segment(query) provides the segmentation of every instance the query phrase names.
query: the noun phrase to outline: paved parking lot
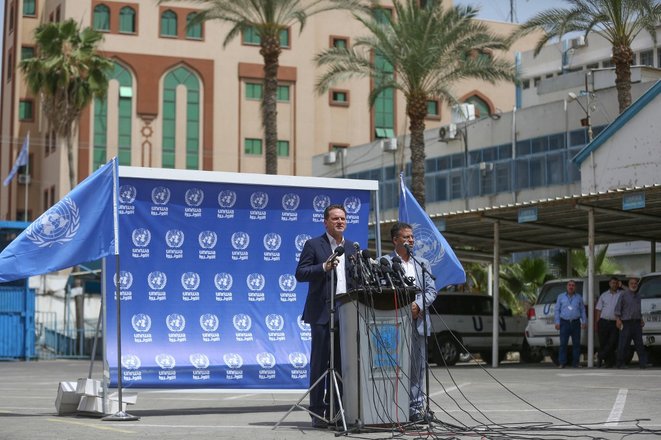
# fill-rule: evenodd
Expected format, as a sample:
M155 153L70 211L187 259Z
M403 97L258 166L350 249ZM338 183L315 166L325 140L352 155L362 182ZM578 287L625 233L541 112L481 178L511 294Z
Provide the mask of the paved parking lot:
M555 439L574 438L658 438L661 434L661 369L639 370L636 365L624 370L600 369L557 369L549 362L535 365L507 363L496 369L483 369L474 364L462 364L447 370L439 367L431 368L430 396L437 421L430 426L412 426L378 432L347 433L350 438L384 439L396 437L417 438L535 438ZM271 429L301 397L300 393L251 393L231 394L210 390L191 391L187 390L139 390L137 404L128 408L128 412L141 418L138 422L109 422L90 417L56 416L54 405L59 382L87 376L89 361L56 360L29 362L0 362L0 439L116 439L120 438L197 439L219 438L228 439L299 439L334 438L337 432L311 429L307 413L297 410L291 413L277 430ZM98 367L93 377L101 378Z

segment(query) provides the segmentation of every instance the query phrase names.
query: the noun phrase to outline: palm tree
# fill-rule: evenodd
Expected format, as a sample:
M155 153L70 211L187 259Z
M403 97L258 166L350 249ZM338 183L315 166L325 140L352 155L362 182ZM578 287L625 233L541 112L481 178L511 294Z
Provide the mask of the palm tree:
M493 57L493 51L508 48L504 39L492 34L485 24L474 20L478 11L470 7L458 6L444 9L441 1L428 3L422 8L417 0L394 0L394 19L383 21L373 12L367 15L354 12L355 17L368 29L367 36L357 38L352 48L330 48L317 55L316 61L319 66L327 66L327 70L318 80L316 88L321 94L337 81L355 77L371 77L375 85L369 96L369 107L373 106L379 95L387 89L395 89L404 94L406 101L406 110L409 120L412 173L412 192L421 206L425 207L425 153L424 132L428 101L434 99L456 103L450 88L464 78L474 78L494 82L498 80L514 80L513 64ZM382 69L371 58L376 53L393 69Z
M72 18L63 22L42 24L35 29L36 56L22 61L19 66L25 77L28 87L34 94L39 96L43 112L53 130L66 141L70 189L77 185L73 154L73 141L74 127L84 109L96 97L104 98L108 85L107 73L112 67L112 62L98 52L98 44L104 39L102 34L88 27L82 30Z
M548 41L555 38L561 39L568 32L583 32L586 38L591 31L595 31L612 45L612 60L615 66L616 79L615 83L618 94L619 112L623 112L631 103L631 66L634 54L631 45L636 36L643 30L647 30L656 44L656 25L661 19L661 5L658 0L566 0L571 6L564 8L554 8L541 12L526 22L512 35L515 39L539 29L545 32L538 42L534 54L537 55Z
M560 252L552 257L551 263L558 268L559 272L571 277L587 277L588 273L588 256L584 249L570 249L571 271L567 271L567 255L566 251ZM608 245L604 245L596 249L594 267L595 274L611 274L620 273L621 269L618 264L608 257L607 258Z
M280 40L281 33L297 23L301 33L308 17L331 9L350 8L361 2L349 0L317 0L313 1L299 0L182 0L188 2L192 1L204 5L204 9L195 15L194 19L189 22L189 27L210 20L217 20L228 23L232 26L224 38L223 48L238 36L247 31L254 32L259 39L260 51L264 61L264 82L261 112L265 143L265 174L278 174L277 140L277 74L279 66L279 58L282 51ZM160 0L159 3L169 2L173 0Z

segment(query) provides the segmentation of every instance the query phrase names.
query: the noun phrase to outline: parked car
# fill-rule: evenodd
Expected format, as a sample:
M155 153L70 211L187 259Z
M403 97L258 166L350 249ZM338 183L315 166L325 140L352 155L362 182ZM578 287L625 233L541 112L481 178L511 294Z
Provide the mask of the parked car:
M460 357L469 353L479 353L482 359L489 365L492 361L492 348L493 298L483 294L452 293L440 292L430 309L431 327L432 334L429 340L429 352L430 360L441 366L450 366L456 364ZM503 361L508 351L521 351L524 341L523 335L526 323L526 318L522 316L512 316L512 311L500 303L499 320L499 361Z
M524 332L527 343L532 351L540 350L544 356L548 355L554 363L558 363L559 331L555 329L554 312L556 301L559 295L566 291L566 286L569 279L557 279L548 281L540 287L535 305L528 310L528 322ZM596 275L594 285L594 300L595 304L601 293L609 289L608 281L612 275ZM576 293L581 294L587 307L588 301L587 288L588 278L576 278ZM582 353L587 353L587 329L582 329L581 336ZM595 333L595 348L598 347L598 338ZM568 350L568 360L571 361L571 350ZM573 345L571 339L569 345Z
M645 324L643 328L643 341L647 348L648 354L648 361L655 364L661 363L661 271L644 275L641 278L639 286L639 293L641 297L641 310Z

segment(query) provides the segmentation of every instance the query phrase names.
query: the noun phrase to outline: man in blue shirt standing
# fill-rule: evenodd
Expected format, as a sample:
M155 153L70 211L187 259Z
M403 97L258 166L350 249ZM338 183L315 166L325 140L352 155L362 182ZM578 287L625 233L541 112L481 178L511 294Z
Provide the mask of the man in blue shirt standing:
M558 297L555 305L554 314L555 328L560 331L560 344L558 360L558 364L559 368L564 368L567 363L567 347L569 338L571 335L572 343L572 366L578 368L579 364L581 345L580 346L581 329L587 327L586 311L581 294L576 294L576 284L574 280L569 280L567 284L566 292L561 293Z

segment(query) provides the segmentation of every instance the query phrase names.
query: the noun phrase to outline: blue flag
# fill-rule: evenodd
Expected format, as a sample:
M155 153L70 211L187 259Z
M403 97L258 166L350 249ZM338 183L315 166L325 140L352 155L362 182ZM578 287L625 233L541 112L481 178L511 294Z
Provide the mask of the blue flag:
M30 225L0 253L0 283L51 272L118 253L116 198L118 177L117 159L114 158L83 181L61 200L45 212Z
M28 164L29 140L29 133L25 139L23 143L22 148L15 162L8 175L3 182L4 186L10 185L9 184L17 172L19 167L24 166Z
M404 183L403 175L400 174L399 221L407 223L412 225L415 238L414 251L420 254L430 262L432 272L436 277L436 288L441 289L449 285L465 283L466 277L464 269L450 246L427 214L422 208Z

